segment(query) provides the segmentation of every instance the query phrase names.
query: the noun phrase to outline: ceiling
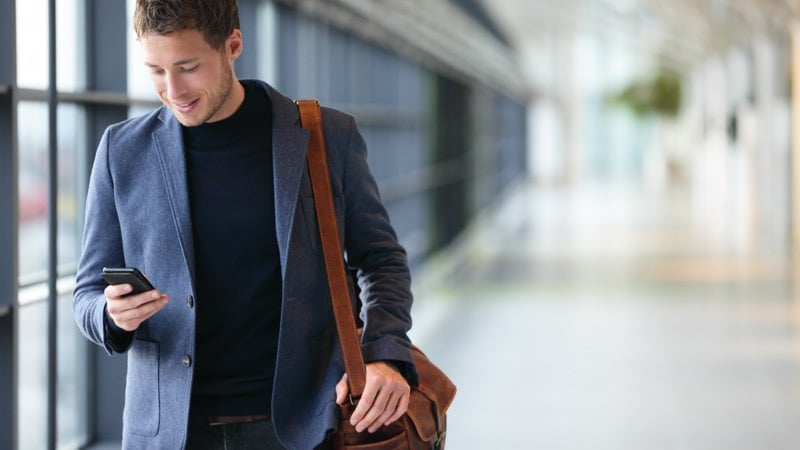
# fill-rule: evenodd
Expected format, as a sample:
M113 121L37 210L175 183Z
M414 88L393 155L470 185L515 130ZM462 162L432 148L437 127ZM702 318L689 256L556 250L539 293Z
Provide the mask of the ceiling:
M650 70L656 65L672 67L681 71L731 47L748 41L761 34L784 37L791 21L800 19L800 0L409 0L281 0L371 41L392 49L453 78L488 87L515 97L524 98L538 95L549 86L557 84L564 71L556 65L569 63L562 55L576 36L587 36L630 53L636 70ZM497 26L485 23L484 11ZM497 37L496 28L502 30L502 36ZM556 64L542 64L543 59Z
M790 18L800 18L800 0L482 0L483 6L505 31L516 47L523 51L549 35L580 32L603 36L629 48L653 56L668 64L680 66L690 65L708 55L742 41L764 31L780 33L786 30Z

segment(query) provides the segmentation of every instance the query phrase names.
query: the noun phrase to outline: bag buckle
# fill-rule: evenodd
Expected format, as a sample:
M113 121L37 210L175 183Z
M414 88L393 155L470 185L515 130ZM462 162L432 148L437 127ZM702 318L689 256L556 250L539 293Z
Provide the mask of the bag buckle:
M446 435L446 431L441 431L437 436L434 441L433 443L434 445L434 449L441 449L443 448Z

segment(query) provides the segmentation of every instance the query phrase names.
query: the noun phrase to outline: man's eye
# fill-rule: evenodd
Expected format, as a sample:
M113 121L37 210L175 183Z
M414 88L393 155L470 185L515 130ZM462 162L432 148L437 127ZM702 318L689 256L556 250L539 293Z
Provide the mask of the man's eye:
M181 68L181 71L185 73L191 73L197 71L199 65L197 66L195 66L187 68Z
M160 75L164 73L164 70L162 69L151 69L151 74L156 75Z

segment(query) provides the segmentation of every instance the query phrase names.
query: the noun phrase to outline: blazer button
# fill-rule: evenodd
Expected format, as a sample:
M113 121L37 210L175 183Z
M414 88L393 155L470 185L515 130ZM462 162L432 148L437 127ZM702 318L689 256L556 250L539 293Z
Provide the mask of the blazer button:
M192 361L190 356L188 355L184 355L181 361L183 366L188 368L189 367L191 366Z
M194 300L192 295L189 295L187 298L187 305L189 308L193 308L194 304Z

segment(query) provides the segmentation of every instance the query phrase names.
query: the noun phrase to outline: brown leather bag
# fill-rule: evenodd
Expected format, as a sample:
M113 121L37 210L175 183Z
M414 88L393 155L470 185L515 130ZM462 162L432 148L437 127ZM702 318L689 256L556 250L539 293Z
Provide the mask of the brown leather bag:
M334 450L444 450L446 431L446 413L457 392L453 382L416 347L412 346L411 351L419 377L419 386L412 386L408 410L401 419L372 433L357 433L348 420L364 390L366 373L348 287L330 183L319 104L316 100L298 100L302 126L310 131L310 136L307 156L320 234L335 318L349 384L351 401L340 406L340 425L333 439Z

